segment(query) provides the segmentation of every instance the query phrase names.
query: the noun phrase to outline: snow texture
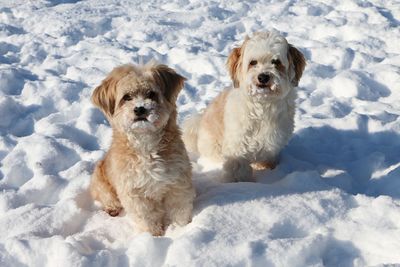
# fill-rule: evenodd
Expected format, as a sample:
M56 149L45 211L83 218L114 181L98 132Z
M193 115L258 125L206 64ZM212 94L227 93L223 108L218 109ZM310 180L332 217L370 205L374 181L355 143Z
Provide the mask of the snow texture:
M393 0L244 1L178 0L168 1L60 0L0 0L0 266L332 266L400 266L400 2ZM225 65L228 53L251 32L275 28L305 54L308 64L298 90L295 134L288 146L282 151L280 163L275 170L256 172L258 183L220 184L215 179L221 172L207 164L194 163L194 181L197 191L193 221L187 226L168 230L165 237L153 237L145 233L139 234L123 214L113 219L94 205L87 190L95 162L103 156L111 140L111 129L102 113L91 104L90 97L92 91L112 68L120 64L146 62L153 58L174 68L188 79L178 101L180 123L188 115L203 108L224 88L231 84Z

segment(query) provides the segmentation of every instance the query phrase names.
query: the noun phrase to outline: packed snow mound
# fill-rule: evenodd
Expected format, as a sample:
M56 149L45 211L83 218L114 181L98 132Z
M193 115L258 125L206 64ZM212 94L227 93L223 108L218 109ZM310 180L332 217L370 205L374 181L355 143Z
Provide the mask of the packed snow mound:
M160 1L68 0L0 1L0 266L348 266L400 266L400 6L398 1L333 1L236 1L182 0ZM298 88L295 135L282 153L279 165L275 170L256 172L257 183L220 184L217 179L221 171L205 161L193 161L194 181L197 191L192 222L184 227L168 229L165 237L153 237L146 233L138 233L126 216L111 217L94 205L87 190L95 163L105 154L111 139L111 129L102 113L90 103L91 92L112 68L120 64L146 62L153 59L171 66L188 79L178 99L179 120L202 109L222 90L231 84L225 65L228 53L251 32L276 29L305 54L307 66Z

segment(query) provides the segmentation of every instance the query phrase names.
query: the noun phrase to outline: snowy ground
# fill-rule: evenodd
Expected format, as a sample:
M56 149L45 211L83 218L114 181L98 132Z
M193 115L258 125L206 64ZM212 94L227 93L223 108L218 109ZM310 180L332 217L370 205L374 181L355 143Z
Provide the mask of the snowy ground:
M400 266L400 7L399 1L246 1L176 0L172 1L52 0L19 1L0 0L0 266L313 266L396 266ZM87 190L91 172L96 161L102 157L110 141L111 131L101 112L93 107L89 100L92 90L114 66L124 63L146 61L152 58L172 66L189 79L178 101L180 120L189 114L204 107L216 94L231 83L224 66L229 51L249 33L272 28L279 30L306 55L308 64L300 84L295 136L282 154L280 165L275 170L257 173L258 183L219 184L213 178L219 173L195 164L194 180L198 191L192 223L180 229L169 229L165 237L154 238L147 234L137 234L124 215L113 219L93 205Z

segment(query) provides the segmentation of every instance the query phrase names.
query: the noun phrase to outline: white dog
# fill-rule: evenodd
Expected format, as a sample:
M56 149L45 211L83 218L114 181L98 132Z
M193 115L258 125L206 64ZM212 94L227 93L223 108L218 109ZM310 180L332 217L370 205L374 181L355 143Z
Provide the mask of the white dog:
M95 105L103 111L113 128L113 137L111 146L104 158L98 162L93 174L90 189L93 198L101 203L105 211L115 217L123 207L127 214L134 220L139 231L147 231L154 235L162 235L170 223L184 225L190 222L195 194L192 184L191 175L191 166L176 121L177 114L175 101L179 92L182 88L185 79L167 66L150 63L144 66L125 65L114 69L93 92L92 99Z
M274 168L277 162L277 157L280 151L288 142L293 132L294 126L295 103L296 93L294 89L298 84L305 66L305 60L303 54L293 46L281 35L275 31L255 33L251 38L246 38L241 47L234 48L228 59L227 65L234 85L233 89L223 91L207 108L202 114L198 114L186 120L183 127L185 144L188 150L215 161L223 162L224 176L224 181L253 181L252 173L253 169L259 169Z

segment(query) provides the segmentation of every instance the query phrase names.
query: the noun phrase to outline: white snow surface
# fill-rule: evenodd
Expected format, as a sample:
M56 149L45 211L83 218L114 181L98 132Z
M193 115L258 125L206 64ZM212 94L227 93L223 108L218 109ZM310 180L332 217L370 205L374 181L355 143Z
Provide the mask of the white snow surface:
M400 266L400 2L387 0L248 1L176 0L169 1L79 0L0 0L0 266ZM138 233L124 214L114 218L109 216L93 203L88 192L89 179L95 163L103 156L111 140L111 129L102 113L91 104L90 97L92 91L112 68L120 64L146 62L153 58L174 68L188 79L184 89L178 98L179 120L203 108L224 88L231 84L225 65L228 53L250 33L275 28L306 55L307 66L299 85L294 137L281 154L280 164L275 170L256 172L258 183L221 184L214 179L221 171L194 161L194 181L197 191L192 222L184 227L168 229L165 237L154 237L145 233Z

